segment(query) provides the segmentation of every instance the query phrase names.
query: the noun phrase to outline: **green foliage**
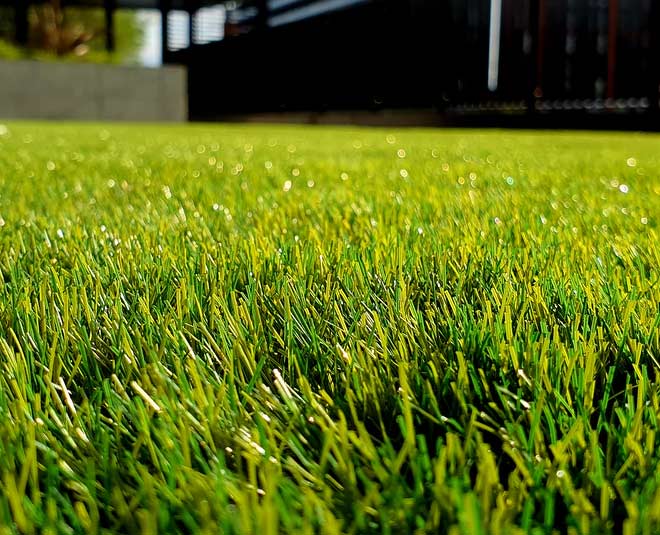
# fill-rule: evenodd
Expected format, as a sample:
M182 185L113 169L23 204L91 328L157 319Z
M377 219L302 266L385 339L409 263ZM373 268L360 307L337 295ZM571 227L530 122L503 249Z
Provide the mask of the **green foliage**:
M0 127L0 522L8 533L417 533L524 534L657 533L660 529L659 451L655 447L660 409L660 255L657 226L660 204L658 136L621 134L570 134L286 127L50 125L20 123Z
M16 60L25 59L25 51L15 45L9 41L4 40L0 38L0 60Z
M122 9L116 10L114 15L115 33L115 51L109 54L105 48L105 23L103 10L98 8L67 7L63 11L63 26L67 28L75 28L76 32L83 31L91 36L90 40L84 42L84 52L80 55L72 52L64 55L60 55L51 50L44 49L38 45L38 41L32 40L32 46L25 48L20 47L13 43L14 31L13 24L0 25L0 59L12 60L23 59L30 59L42 61L86 62L91 63L137 63L138 55L143 39L143 30L134 11ZM10 9L0 7L0 19L3 12L9 13ZM33 26L36 17L32 16ZM36 30L32 28L33 35Z

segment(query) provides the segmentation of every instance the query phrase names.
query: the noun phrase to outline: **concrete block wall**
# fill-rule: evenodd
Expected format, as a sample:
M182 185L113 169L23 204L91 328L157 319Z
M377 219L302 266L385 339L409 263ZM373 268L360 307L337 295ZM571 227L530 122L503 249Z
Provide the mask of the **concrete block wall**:
M187 73L185 67L169 66L155 69L149 68L93 64L49 63L30 61L0 61L0 119L51 119L68 120L151 121L184 122L188 116Z

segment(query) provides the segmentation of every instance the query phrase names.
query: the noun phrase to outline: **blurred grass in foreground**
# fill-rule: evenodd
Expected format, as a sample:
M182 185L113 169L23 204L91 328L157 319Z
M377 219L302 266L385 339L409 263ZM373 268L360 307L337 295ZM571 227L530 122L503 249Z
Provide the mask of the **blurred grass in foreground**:
M0 521L6 533L426 533L657 533L660 529L658 416L660 412L660 249L657 226L660 213L660 138L650 135L533 133L226 126L131 126L11 123L0 127Z

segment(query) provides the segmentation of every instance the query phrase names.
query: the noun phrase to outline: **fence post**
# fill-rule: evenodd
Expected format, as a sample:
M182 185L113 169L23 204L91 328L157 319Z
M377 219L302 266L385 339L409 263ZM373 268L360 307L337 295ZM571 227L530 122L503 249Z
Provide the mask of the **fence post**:
M527 81L528 85L526 102L528 115L533 115L535 110L538 81L537 76L538 75L537 66L539 43L539 16L540 0L528 0L528 16L527 29L525 34L524 51L527 57Z
M196 7L191 7L188 11L188 28L189 42L188 47L192 47L194 39L195 20L196 12Z
M648 25L650 36L649 64L647 68L649 69L648 94L647 96L649 100L650 112L656 120L660 114L660 106L659 102L660 90L660 2L652 0L650 9Z
M608 27L608 47L607 70L607 98L615 98L616 94L615 88L616 74L617 48L618 16L618 0L609 0Z
M28 20L28 12L29 0L14 0L15 33L15 40L18 45L25 46L28 44L29 33Z
M267 0L256 0L255 5L257 12L255 19L255 25L257 30L263 30L267 27L268 19L268 7Z
M169 59L168 50L169 30L168 17L170 9L170 0L159 0L159 8L161 15L161 38L162 60L163 63L167 63L168 59Z
M547 18L545 0L538 0L537 46L536 53L536 78L535 97L539 98L543 97L544 66L545 54L545 48L546 26Z
M106 52L114 52L115 48L115 36L114 13L116 6L116 0L104 0L104 7L106 38L105 42Z

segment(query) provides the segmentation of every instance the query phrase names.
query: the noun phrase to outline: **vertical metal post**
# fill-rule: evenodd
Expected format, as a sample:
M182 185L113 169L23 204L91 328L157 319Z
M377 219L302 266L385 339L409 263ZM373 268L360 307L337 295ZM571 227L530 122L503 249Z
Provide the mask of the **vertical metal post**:
M489 52L488 75L488 81L487 83L489 91L494 92L498 89L499 75L500 49L500 40L502 17L502 0L491 0L490 20L489 31Z
M534 96L540 99L543 95L544 64L545 54L546 18L546 4L545 0L538 0L537 46L536 53L536 85L534 91Z
M195 11L191 9L188 12L188 45L189 47L193 45L194 37L194 23Z
M26 46L28 43L29 34L28 19L28 12L29 0L14 0L15 33L15 39L17 44L21 46Z
M200 6L195 3L197 2L190 2L188 10L188 33L189 41L188 46L190 47L193 45L194 39L195 23L197 11Z
M116 48L115 37L114 12L116 8L116 0L104 0L105 28L106 32L105 37L106 37L105 42L106 51L110 53L115 51Z
M660 93L660 2L653 0L650 6L650 13L648 13L648 25L650 36L650 49L648 55L649 59L648 70L649 68L648 94L649 104L651 113L656 119L660 113L660 105L659 101Z
M607 98L615 98L615 84L616 72L617 50L618 14L619 6L618 0L609 0L608 27L608 54L607 63L608 67L607 88Z
M268 20L268 7L267 0L255 0L255 6L257 9L257 14L255 20L255 25L258 30L262 30L266 28Z
M528 81L527 94L527 113L531 115L535 112L537 82L537 63L538 55L537 53L539 45L538 41L539 29L539 0L528 0L528 19L527 28L522 45L526 56Z
M163 64L167 63L168 57L169 26L168 21L168 16L170 9L170 0L159 0L159 8L161 15L161 40L162 62Z

